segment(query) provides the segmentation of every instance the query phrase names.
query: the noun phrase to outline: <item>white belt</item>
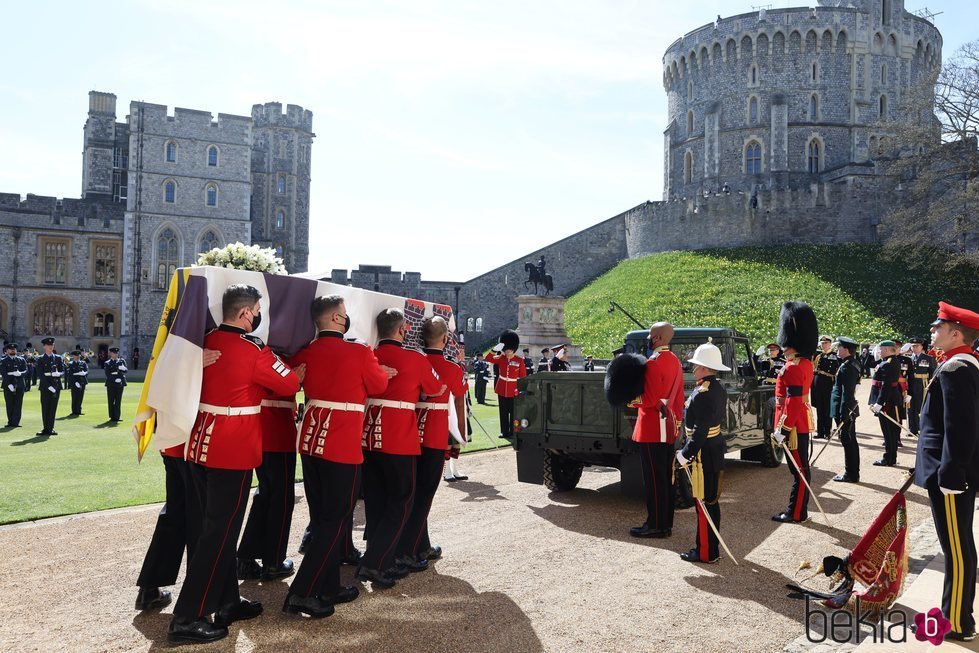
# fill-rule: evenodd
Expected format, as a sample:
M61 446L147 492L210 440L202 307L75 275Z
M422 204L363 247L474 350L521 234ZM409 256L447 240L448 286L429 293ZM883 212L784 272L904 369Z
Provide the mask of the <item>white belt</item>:
M442 403L423 402L419 402L415 404L415 408L420 409L437 410L441 410L448 411L449 407L448 402Z
M519 379L500 376L499 379L500 380L507 382L517 382L518 380Z
M259 414L261 410L261 406L219 406L203 403L199 403L198 411L219 415L234 416Z
M332 410L358 412L362 412L365 410L365 406L361 404L339 402L311 399L306 401L306 406L309 408L324 408Z
M386 408L394 408L414 411L416 406L413 402L398 401L381 399L368 398L366 401L366 406L378 406Z
M262 407L282 408L290 409L294 411L297 410L297 406L296 402L285 401L281 400L272 400L264 399L260 402Z

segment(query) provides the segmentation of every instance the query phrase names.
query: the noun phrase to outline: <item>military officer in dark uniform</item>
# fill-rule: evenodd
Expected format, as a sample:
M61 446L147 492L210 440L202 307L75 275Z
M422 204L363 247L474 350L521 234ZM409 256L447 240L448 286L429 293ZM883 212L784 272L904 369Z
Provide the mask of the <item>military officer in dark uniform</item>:
M530 349L525 347L522 351L523 355L522 357L524 361L525 366L528 376L534 373L533 363L533 359L530 355Z
M571 371L571 365L567 361L567 344L559 344L553 348L554 355L551 361L550 371Z
M896 359L899 363L899 367L901 372L900 385L902 396L902 401L899 412L901 423L909 419L909 408L912 400L911 393L910 384L913 377L913 363L910 353L910 345L905 346L901 341L895 340L898 352ZM899 439L898 445L900 448L901 444Z
M550 352L550 348L543 348L541 351L541 357L536 370L537 373L551 371L551 359L547 356Z
M32 387L38 383L36 366L37 360L37 354L30 343L28 343L24 352L24 357L28 367L28 372L25 379L26 385L25 391L30 391Z
M125 360L119 357L119 347L111 347L109 351L110 357L104 367L106 378L105 382L108 400L108 409L109 421L121 421L121 402L124 388L127 384L125 375L128 370Z
M775 343L769 343L766 347L768 355L768 364L763 381L769 384L774 385L781 371L787 362L780 346Z
M584 371L595 371L595 367L593 359L593 356L590 355L585 357L584 367Z
M938 369L926 390L920 421L920 432L915 469L915 483L927 490L945 562L944 589L942 599L942 612L951 623L951 631L944 638L968 642L975 638L974 606L977 560L973 529L976 492L979 481L979 365L971 345L979 336L979 314L940 301L937 319L931 327L933 345L943 350L949 358Z
M60 356L54 353L54 338L49 337L42 340L44 354L37 359L37 370L39 381L40 399L42 415L42 430L36 435L56 435L54 428L54 423L61 390L62 379L65 370L63 361Z
M900 410L903 400L900 384L901 374L900 363L897 359L897 346L893 340L884 340L879 345L881 362L877 365L872 382L869 401L872 411L878 416L884 441L885 451L883 457L873 462L874 466L892 466L896 464L896 458L900 435Z
M813 362L815 374L811 390L811 400L816 413L817 421L817 432L813 437L817 439L827 439L831 430L830 400L833 389L837 371L840 365L840 360L837 354L832 351L832 340L826 334L820 337L820 349Z
M707 522L708 516L719 531L721 518L719 503L722 476L724 467L725 441L721 433L721 424L724 419L727 402L727 393L716 377L717 372L731 370L724 365L721 351L710 342L699 346L690 360L697 386L686 403L684 422L687 440L682 450L676 454L680 466L691 466L692 490L695 498L700 499L697 504L697 523L695 547L679 556L687 562L715 563L719 558L719 540Z
M23 398L26 388L27 364L24 358L17 355L17 343L5 343L4 348L4 356L0 361L0 373L2 380L7 416L7 427L19 427L21 418Z
M856 354L859 343L849 338L839 337L837 341L837 354L839 363L831 393L830 412L839 430L840 440L844 450L845 472L834 477L833 481L854 483L859 482L860 468L859 447L856 439L855 424L859 411L855 391L862 373Z
M876 364L876 361L868 346L864 346L859 361L862 368L862 373L864 378L870 378L873 370Z
M486 405L486 388L490 377L489 366L487 362L480 358L476 358L473 364L474 376L474 390L477 403L481 405Z
M81 359L81 351L76 350L71 353L71 360L68 364L66 377L69 381L72 399L72 410L71 415L76 416L83 415L82 410L82 405L85 391L88 381L88 366L86 362Z
M912 354L911 358L912 362L911 376L908 380L909 384L908 388L911 400L908 416L909 430L917 434L919 430L919 421L926 388L934 375L937 363L934 358L925 353L924 346L924 339L916 337L910 339Z

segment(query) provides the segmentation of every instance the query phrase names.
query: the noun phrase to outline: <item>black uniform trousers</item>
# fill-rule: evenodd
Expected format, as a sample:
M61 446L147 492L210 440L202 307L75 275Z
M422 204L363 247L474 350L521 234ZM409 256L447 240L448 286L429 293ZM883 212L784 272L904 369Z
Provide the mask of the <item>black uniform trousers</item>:
M892 422L882 415L878 415L878 419L880 424L884 442L884 453L883 458L886 463L892 464L896 463L897 450L900 442L901 429L900 425L900 416L897 408L892 406L886 406L880 410L899 423Z
M362 567L383 571L393 566L396 549L402 532L409 516L415 495L416 469L415 456L391 454L375 451L367 451L363 467L363 484L368 544L361 561Z
M510 398L498 396L498 403L500 420L501 434L504 438L513 438L513 432L514 398Z
M265 566L279 565L285 560L295 502L296 452L271 452L265 451L262 463L256 470L258 485L243 531L237 554L239 558L252 559L260 558Z
M121 420L121 403L124 387L122 383L109 382L106 386L108 402L108 416L109 420L117 421Z
M802 521L808 518L808 511L809 493L805 484L801 480L799 474L796 470L796 466L801 469L807 482L811 480L811 475L809 459L810 455L810 438L809 434L798 433L797 438L798 446L796 450L790 452L796 464L786 461L793 478L793 483L788 507L786 511L796 521Z
M82 407L85 390L85 385L80 385L81 387L74 387L74 381L72 381L71 392L72 410L71 414L76 415L82 415Z
M416 487L415 496L410 513L396 550L396 556L406 555L415 558L419 552L430 547L428 531L428 517L435 494L441 484L445 458L445 450L429 448L422 446L420 455L416 459Z
M61 390L60 389L60 380L57 386L53 385L43 385L39 387L40 393L40 400L42 416L42 430L45 434L54 432L55 419Z
M5 385L4 390L4 395L8 426L19 426L21 421L24 390L10 391Z
M916 387L914 392L911 396L911 402L908 414L908 427L911 432L918 434L924 393L924 386L919 383L920 387Z
M675 449L673 444L661 443L644 443L636 443L640 458L647 510L646 527L659 530L671 529L673 525L675 504L672 472L673 462L675 458Z
M836 422L839 432L840 441L844 451L845 475L854 480L858 480L860 475L860 464L859 447L856 436L855 423L855 417L851 413L845 420L845 425L839 426L842 422L838 419Z
M832 417L830 411L830 406L833 384L833 379L827 377L823 377L817 373L812 385L811 392L811 404L816 413L816 424L817 434L821 437L827 437L832 430Z
M252 470L234 470L210 468L189 462L193 491L192 499L198 500L202 516L202 529L181 590L173 611L174 616L197 619L240 601L236 566L235 547L244 518L252 477Z
M721 525L721 516L719 504L722 470L709 469L705 464L703 472L704 476L704 500L697 503L697 525L695 547L702 562L708 562L719 558L719 540L707 522L708 515L719 532Z
M346 542L351 537L347 527L358 498L360 483L361 465L338 463L301 454L305 490L311 517L311 537L307 545L304 557L289 592L303 597L320 596L328 599L340 592L340 565Z
M976 629L973 615L976 581L977 555L973 532L976 490L968 490L956 495L944 495L936 485L927 487L935 524L945 561L944 589L942 599L942 612L952 625L952 631L959 633L971 633Z
M163 456L166 493L165 503L159 514L155 529L137 581L137 586L144 588L154 588L173 585L176 581L185 549L187 553L188 566L194 554L202 523L199 503L193 493L190 464L181 458Z
M474 386L474 390L477 403L484 404L486 400L486 393L487 381L476 379Z

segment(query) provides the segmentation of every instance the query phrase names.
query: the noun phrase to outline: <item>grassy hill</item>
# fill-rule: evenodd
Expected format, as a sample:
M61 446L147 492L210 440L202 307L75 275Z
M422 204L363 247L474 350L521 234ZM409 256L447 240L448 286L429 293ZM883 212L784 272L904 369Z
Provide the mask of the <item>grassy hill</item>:
M787 300L804 300L813 307L823 333L848 336L867 343L890 337L926 336L940 299L979 310L979 275L973 270L950 275L936 265L910 269L908 262L888 256L877 246L849 245L842 246L762 247L663 253L623 262L568 299L564 324L572 341L583 346L585 353L605 358L622 343L623 333L637 327L620 312L607 313L610 299L616 301L643 322L666 320L680 327L728 326L747 333L756 346L775 339L781 303Z

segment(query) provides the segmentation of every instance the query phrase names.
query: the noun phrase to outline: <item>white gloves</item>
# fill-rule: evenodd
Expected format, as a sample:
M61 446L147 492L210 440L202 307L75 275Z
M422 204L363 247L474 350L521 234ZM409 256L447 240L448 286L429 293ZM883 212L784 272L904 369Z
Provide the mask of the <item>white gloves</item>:
M13 384L8 384L8 388L11 392L15 391L15 385Z
M118 369L119 371L124 372L128 371L128 369L126 366L122 365L123 366L119 366Z
M75 387L80 389L81 388L81 384L80 383L76 381L74 384Z
M911 403L912 399L910 395L907 395L905 398L905 404L909 406Z
M53 377L59 377L63 376L63 373L61 372L52 372L51 375Z
M14 376L18 377L22 376L24 372L19 370L15 370L8 373L9 376Z
M47 389L53 393L57 393L59 388L50 386Z
M494 352L499 353L503 351L504 345L503 343L499 343L493 347L492 350Z
M957 495L962 493L964 491L960 490L954 490L942 487L940 487L941 492L945 495Z
M121 383L122 381L122 379L120 378L116 378L115 381L115 383Z
M880 403L876 403L870 406L871 410L874 414L879 414L883 407Z
M776 443L780 445L786 441L786 435L781 429L777 429L773 434L773 438L775 439Z
M677 451L676 455L676 459L678 463L682 466L686 466L690 461L684 457L682 451Z

